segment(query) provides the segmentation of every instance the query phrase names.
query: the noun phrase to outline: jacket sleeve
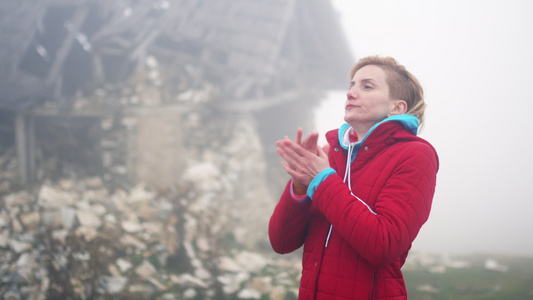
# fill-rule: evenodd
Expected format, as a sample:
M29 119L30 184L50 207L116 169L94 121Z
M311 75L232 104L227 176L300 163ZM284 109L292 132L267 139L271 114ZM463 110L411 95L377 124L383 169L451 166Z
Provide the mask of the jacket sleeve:
M392 263L408 250L423 224L428 219L436 183L436 175L438 168L438 158L433 148L429 145L422 143L409 143L410 145L396 154L398 158L394 166L386 166L391 169L390 176L386 178L380 190L374 191L375 187L371 187L370 194L375 201L373 207L376 214L372 213L365 205L352 196L347 186L339 176L330 176L317 187L313 199L317 204L318 208L330 222L335 230L363 257L372 264L376 266L382 266ZM352 191L357 196L357 189Z
M289 181L279 201L274 210L269 223L269 237L271 245L274 251L281 254L292 252L302 246L305 240L309 210L312 201L298 201L293 198L290 192L290 185L293 181Z

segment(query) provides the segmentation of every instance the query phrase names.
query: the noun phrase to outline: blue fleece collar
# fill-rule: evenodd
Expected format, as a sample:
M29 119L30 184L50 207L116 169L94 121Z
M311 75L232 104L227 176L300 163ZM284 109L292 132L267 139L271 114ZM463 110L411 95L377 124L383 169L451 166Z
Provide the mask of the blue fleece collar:
M415 135L417 135L418 128L419 122L415 116L403 114L404 115L396 115L389 117L378 123L373 126L361 141L348 145L343 142L343 138L346 132L351 129L350 125L346 123L342 125L339 129L339 139L340 145L344 148L348 150L348 146L352 147L352 154L351 163L354 159L366 138L371 132L381 124L386 122L393 121L397 121L401 123L404 127L410 131ZM336 171L332 168L328 168L319 173L310 183L307 190L307 195L309 199L313 199L313 196L316 189L327 177L333 174L336 174ZM371 212L375 214L376 213L369 208ZM362 202L366 205L361 199L358 200ZM347 167L347 171L349 170Z
M402 114L400 115L394 115L387 118L382 121L377 123L372 127L370 129L363 139L357 142L356 144L362 144L374 129L380 125L386 122L393 121L397 121L401 123L405 128L415 135L417 135L419 123L418 117L412 115ZM344 123L339 129L339 133L338 136L340 145L344 148L348 150L348 145L344 143L343 139L346 131L352 128L348 123Z

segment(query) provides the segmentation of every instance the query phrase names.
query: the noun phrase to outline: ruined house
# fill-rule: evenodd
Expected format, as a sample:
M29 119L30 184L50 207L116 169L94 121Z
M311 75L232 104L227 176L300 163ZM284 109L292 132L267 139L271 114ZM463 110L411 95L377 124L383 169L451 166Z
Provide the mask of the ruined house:
M0 42L0 109L5 119L12 117L16 127L20 176L24 182L36 180L36 128L51 119L72 118L77 120L103 118L115 113L142 115L148 111L160 109L169 114L172 109L179 110L175 115L183 115L188 106L181 103L187 99L197 103L207 98L213 99L209 109L227 114L251 112L257 120L262 140L268 144L299 125L311 127L309 109L322 98L324 90L345 87L347 70L352 61L336 15L328 1L175 1L108 1L86 0L18 1L8 0L0 4L2 38ZM172 160L164 166L141 166L152 162L135 161L126 161L128 177L140 180L152 180L153 176L144 175L144 169L170 177L178 175L181 163ZM126 156L135 150L141 153L152 150L143 148L149 144L130 141L132 147L125 150ZM98 159L87 154L85 165L99 165ZM184 142L181 137L174 137L176 145ZM159 148L161 141L152 141L152 146ZM159 130L158 137L166 134Z
M222 262L209 268L199 266L222 254L212 249L230 241L252 248L265 242L265 221L276 200L270 195L278 190L287 178L281 171L273 143L285 134L292 134L299 125L308 130L313 127L312 111L327 90L345 88L353 58L349 51L338 17L329 0L224 1L190 0L45 0L3 0L0 4L0 195L4 209L0 214L0 247L13 254L1 255L2 263L8 265L18 261L23 254L38 257L44 254L25 246L39 241L23 239L44 228L50 228L49 241L58 236L58 230L82 243L109 243L120 236L122 243L149 258L160 245L166 254L166 263L178 261L196 277L189 279L195 289L210 290L202 296L237 293L239 288L222 287L222 279L212 281L224 270ZM72 294L81 289L86 297L102 290L129 297L123 289L109 288L111 282L132 282L117 262L127 254L110 251L109 261L118 265L104 288L71 285L55 291L56 295ZM135 276L153 272L145 263L130 262L136 267ZM47 286L40 282L39 292L58 285L57 276ZM149 284L164 292L164 279ZM111 227L117 236L96 236ZM13 268L0 270L1 276L13 275ZM169 231L156 227L156 223L167 224ZM74 255L65 255L67 261L76 260ZM67 267L55 264L52 271ZM152 219L164 216L164 221Z

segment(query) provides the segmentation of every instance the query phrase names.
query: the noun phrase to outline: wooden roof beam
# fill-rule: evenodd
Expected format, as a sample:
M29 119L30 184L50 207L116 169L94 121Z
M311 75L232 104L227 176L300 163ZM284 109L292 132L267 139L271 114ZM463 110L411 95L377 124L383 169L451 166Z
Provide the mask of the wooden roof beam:
M78 33L80 28L87 16L88 12L87 7L78 7L75 12L74 16L72 20L72 25L67 36L64 40L56 55L54 62L47 74L45 82L48 87L56 83L58 78L59 77L65 61L75 39L76 34Z

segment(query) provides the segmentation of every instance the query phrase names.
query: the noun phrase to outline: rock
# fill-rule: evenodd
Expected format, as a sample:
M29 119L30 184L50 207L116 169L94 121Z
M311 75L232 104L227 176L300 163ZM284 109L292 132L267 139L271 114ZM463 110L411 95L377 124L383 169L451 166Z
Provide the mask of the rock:
M143 185L139 184L139 185L135 186L130 192L128 199L128 203L133 203L146 202L151 200L155 198L155 194L154 193L147 190Z
M122 292L125 288L128 281L128 278L120 276L116 277L112 277L108 278L105 282L105 287L106 291L110 294L117 294Z
M244 289L240 291L237 296L240 299L260 299L261 297L261 293L255 290L251 289Z
M157 236L163 233L163 228L161 223L155 222L144 222L140 225L142 229L142 230L148 234L153 236Z
M243 283L249 280L250 276L248 273L242 272L238 272L240 273L232 274L228 274L218 275L217 280L223 285L223 289L226 294L233 294L240 290L241 287Z
M238 263L236 261L229 257L221 257L220 260L219 264L219 268L223 271L228 272L232 272L236 273L241 272L243 271L243 267Z
M120 243L124 245L125 246L132 246L138 249L142 250L146 250L148 248L147 247L144 243L132 236L128 234L126 234L120 238Z
M139 218L139 219L143 220L147 220L147 221L155 219L158 212L158 209L155 207L149 205L149 204L145 204L138 207L140 208L137 210L137 214Z
M183 297L187 299L192 299L196 297L197 293L193 288L187 288L183 293Z
M3 299L6 300L20 300L21 298L19 293L14 291L8 291L3 295Z
M77 236L82 238L87 242L89 242L96 238L98 235L98 234L97 230L93 227L81 226L82 227L78 227L75 232Z
M15 193L5 196L4 201L6 206L10 208L16 206L21 206L28 203L33 202L33 196L31 195L26 191L20 191L16 193Z
M22 224L26 230L31 230L29 231L35 230L38 228L41 218L40 219L40 214L37 210L33 212L26 213L19 215Z
M38 197L38 202L41 207L46 208L58 208L63 207L70 206L76 197L61 189L51 186L47 185L43 185L40 190Z
M11 238L8 242L10 248L16 253L22 253L22 252L30 250L32 247L32 243L22 242L12 239Z
M202 267L198 267L200 268L196 268L194 272L195 277L196 277L202 280L208 280L212 277L211 273L204 268Z
M76 212L76 216L81 225L81 226L85 227L96 228L101 227L102 223L101 219L95 214L91 211L86 211L80 210Z
M129 233L135 233L141 231L143 228L139 222L135 220L129 220L121 222L121 226L123 229L125 231Z
M62 207L61 210L61 223L63 227L67 229L71 229L73 227L75 219L76 219L77 212L74 208L68 207Z
M84 201L86 201L94 203L102 202L103 200L108 198L108 194L106 190L100 189L96 190L92 189L90 190L86 190L82 191L82 195L80 198Z
M21 285L28 285L35 284L36 282L35 278L33 275L32 269L29 267L23 266L17 268L14 273L15 277L16 277L15 281Z
M419 291L426 292L430 293L435 294L439 293L440 290L429 284L423 284L425 285L420 285L415 288Z
M485 262L485 269L493 271L504 272L508 271L508 266L503 265L498 262L494 259L487 259Z
M4 228L5 227L9 224L10 220L10 219L9 215L1 213L0 214L0 228Z
M185 273L178 277L174 276L174 277L173 281L179 284L186 286L191 286L203 288L207 288L210 286L200 279L193 276L187 273Z
M147 280L155 286L158 290L162 291L166 290L166 286L159 281L158 279L152 277L147 279Z
M216 178L220 176L220 172L218 168L214 164L207 162L201 162L203 163L198 163L191 166L185 171L182 177L185 180L190 181L195 183L199 183L208 181L208 180Z
M254 277L252 281L251 285L253 289L258 291L263 294L265 294L271 292L272 288L272 277Z
M286 289L282 286L277 286L273 288L270 293L270 300L284 300L285 298L286 293Z
M49 229L57 229L62 227L63 225L61 221L61 213L59 209L48 209L44 211L43 212L42 218L43 224L44 226Z
M143 263L135 269L135 273L139 275L141 277L145 279L147 279L155 275L157 271L154 266L150 263L146 261L143 261Z
M69 233L66 229L62 229L60 230L56 230L52 232L52 237L53 239L58 241L62 244L65 244L66 240L66 238L69 234Z
M199 250L205 252L209 250L210 248L208 239L204 237L200 237L196 239L196 244Z
M120 259L117 259L116 264L119 268L122 273L124 273L128 271L133 265L128 261L122 258L118 258Z
M95 204L91 206L91 212L95 214L96 216L100 217L106 214L107 212L107 211L104 205L100 204Z
M12 231L16 233L20 233L24 231L23 227L16 217L17 212L16 211L12 211L11 221L11 225Z
M7 246L9 242L9 231L7 230L2 230L0 233L0 247L2 248L7 247Z
M25 267L23 266L33 265L36 261L36 255L31 253L25 252L27 253L22 253L17 260L16 259L15 265L19 267Z
M239 252L236 256L236 261L247 271L252 273L256 273L258 272L266 266L267 262L263 256L257 253L253 253L248 251L241 251L243 252Z

